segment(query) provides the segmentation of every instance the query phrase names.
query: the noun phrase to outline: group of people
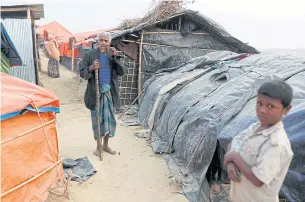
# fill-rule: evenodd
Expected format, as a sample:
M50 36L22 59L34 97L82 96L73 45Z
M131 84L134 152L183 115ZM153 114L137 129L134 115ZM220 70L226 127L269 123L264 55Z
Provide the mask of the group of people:
M231 181L230 198L232 202L279 202L278 195L282 184L288 171L293 155L290 142L284 128L282 121L282 117L288 114L293 96L292 88L285 81L272 81L263 84L257 91L256 114L259 121L235 136L229 146L223 162L227 169L227 174ZM117 53L116 49L110 47L111 41L111 36L105 32L98 35L97 48L89 51L84 56L80 65L80 76L84 79L88 81L86 91L84 97L85 104L91 113L93 136L96 142L100 138L104 139L102 147L104 151L113 155L117 153L109 147L109 138L115 137L116 123L114 112L114 108L119 107L119 90L118 77L124 75L126 69L120 62L117 57ZM99 113L101 118L98 124L95 111L96 101L96 91L95 76L94 72L98 69L99 73L99 80L100 104ZM49 75L53 77L59 76L58 67L59 58L50 51L52 57L49 62L50 71ZM99 138L98 131L99 126L101 133ZM58 47L55 42L51 47ZM98 155L96 149L93 155Z

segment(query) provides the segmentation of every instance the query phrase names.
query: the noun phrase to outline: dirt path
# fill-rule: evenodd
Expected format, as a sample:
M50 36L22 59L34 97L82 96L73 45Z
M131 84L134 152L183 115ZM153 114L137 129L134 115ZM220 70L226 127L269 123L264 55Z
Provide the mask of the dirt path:
M59 198L53 195L51 195L47 202L66 202L70 201L77 202L155 202L187 202L186 197L178 193L180 190L175 187L170 185L169 172L163 158L155 155L144 139L140 139L134 136L132 128L123 127L118 123L117 133L115 137L109 144L121 154L114 156L104 153L104 159L101 163L99 159L92 154L96 145L93 139L90 116L88 111L82 102L84 87L84 83L79 88L74 74L67 70L61 67L61 77L58 79L53 79L44 74L39 77L44 87L54 90L61 102L61 112L57 117L59 125L58 129L60 156L62 157L75 159L87 156L95 168L98 172L87 181L81 184L72 181L69 190L71 199ZM42 60L44 70L46 67L46 59Z

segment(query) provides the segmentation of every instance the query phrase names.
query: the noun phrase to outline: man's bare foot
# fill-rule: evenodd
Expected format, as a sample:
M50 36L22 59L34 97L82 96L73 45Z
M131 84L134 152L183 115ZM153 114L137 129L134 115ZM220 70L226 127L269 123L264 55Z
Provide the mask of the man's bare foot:
M100 155L98 150L97 149L92 153L99 158L100 158ZM103 154L101 154L101 157L103 157Z
M99 157L99 153L96 149L93 153L95 156Z
M116 153L116 151L114 151L108 146L104 146L103 145L102 150L110 154L115 155Z

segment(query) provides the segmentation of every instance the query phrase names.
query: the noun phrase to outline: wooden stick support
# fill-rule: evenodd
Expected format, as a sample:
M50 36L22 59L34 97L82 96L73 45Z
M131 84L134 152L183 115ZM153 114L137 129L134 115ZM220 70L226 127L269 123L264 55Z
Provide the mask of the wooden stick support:
M102 145L101 138L100 121L100 116L99 112L100 106L100 100L99 83L99 69L95 69L95 78L96 96L96 103L95 110L96 114L97 128L98 135L97 142L98 146L97 151L101 162L103 159Z
M38 126L24 132L15 136L12 138L1 141L1 145L7 142L11 141L15 139L23 136L34 131L42 128L50 124L55 123L56 120L54 119L50 121Z
M166 47L181 48L189 48L201 50L211 51L215 51L217 50L209 49L198 48L186 47L180 47L168 45L156 44L151 43L147 43L143 42L142 45L146 45L157 46ZM132 43L141 44L140 42L131 40L120 40L123 42ZM141 53L140 55L142 55Z
M179 16L178 23L178 31L180 32L181 31L182 21L182 16Z
M62 162L63 158L61 158L61 159L54 163L54 164L43 171L41 172L37 175L22 183L7 191L1 194L0 198L1 198L13 192L22 187L38 178L52 169Z
M73 73L74 70L74 59L75 45L74 38L72 41L72 56L71 67Z
M123 116L131 107L137 100L147 88L146 88L142 90L134 100L125 110L118 118L118 120L122 118Z
M31 11L29 7L27 9L27 19L31 19Z
M141 93L142 89L142 54L143 50L142 52L143 42L144 30L142 30L141 34L141 38L139 48L139 61L138 76L138 96ZM141 101L140 99L139 97L139 101Z
M152 34L178 34L181 32L175 31L160 31L158 32L145 32L145 35ZM192 32L187 34L196 35L209 35L209 33L201 32Z

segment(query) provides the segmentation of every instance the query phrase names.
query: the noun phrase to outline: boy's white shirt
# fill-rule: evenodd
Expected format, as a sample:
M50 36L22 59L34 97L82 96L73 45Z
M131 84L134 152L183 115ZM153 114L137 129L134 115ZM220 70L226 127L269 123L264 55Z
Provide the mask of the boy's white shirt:
M241 172L241 182L237 182L231 181L230 197L232 202L279 202L278 194L289 168L293 155L290 142L284 129L283 123L279 122L273 126L257 133L256 132L260 125L259 123L255 123L235 137L232 140L231 150L234 150L238 152L243 160L251 167L254 175L265 184L261 187L255 187Z

